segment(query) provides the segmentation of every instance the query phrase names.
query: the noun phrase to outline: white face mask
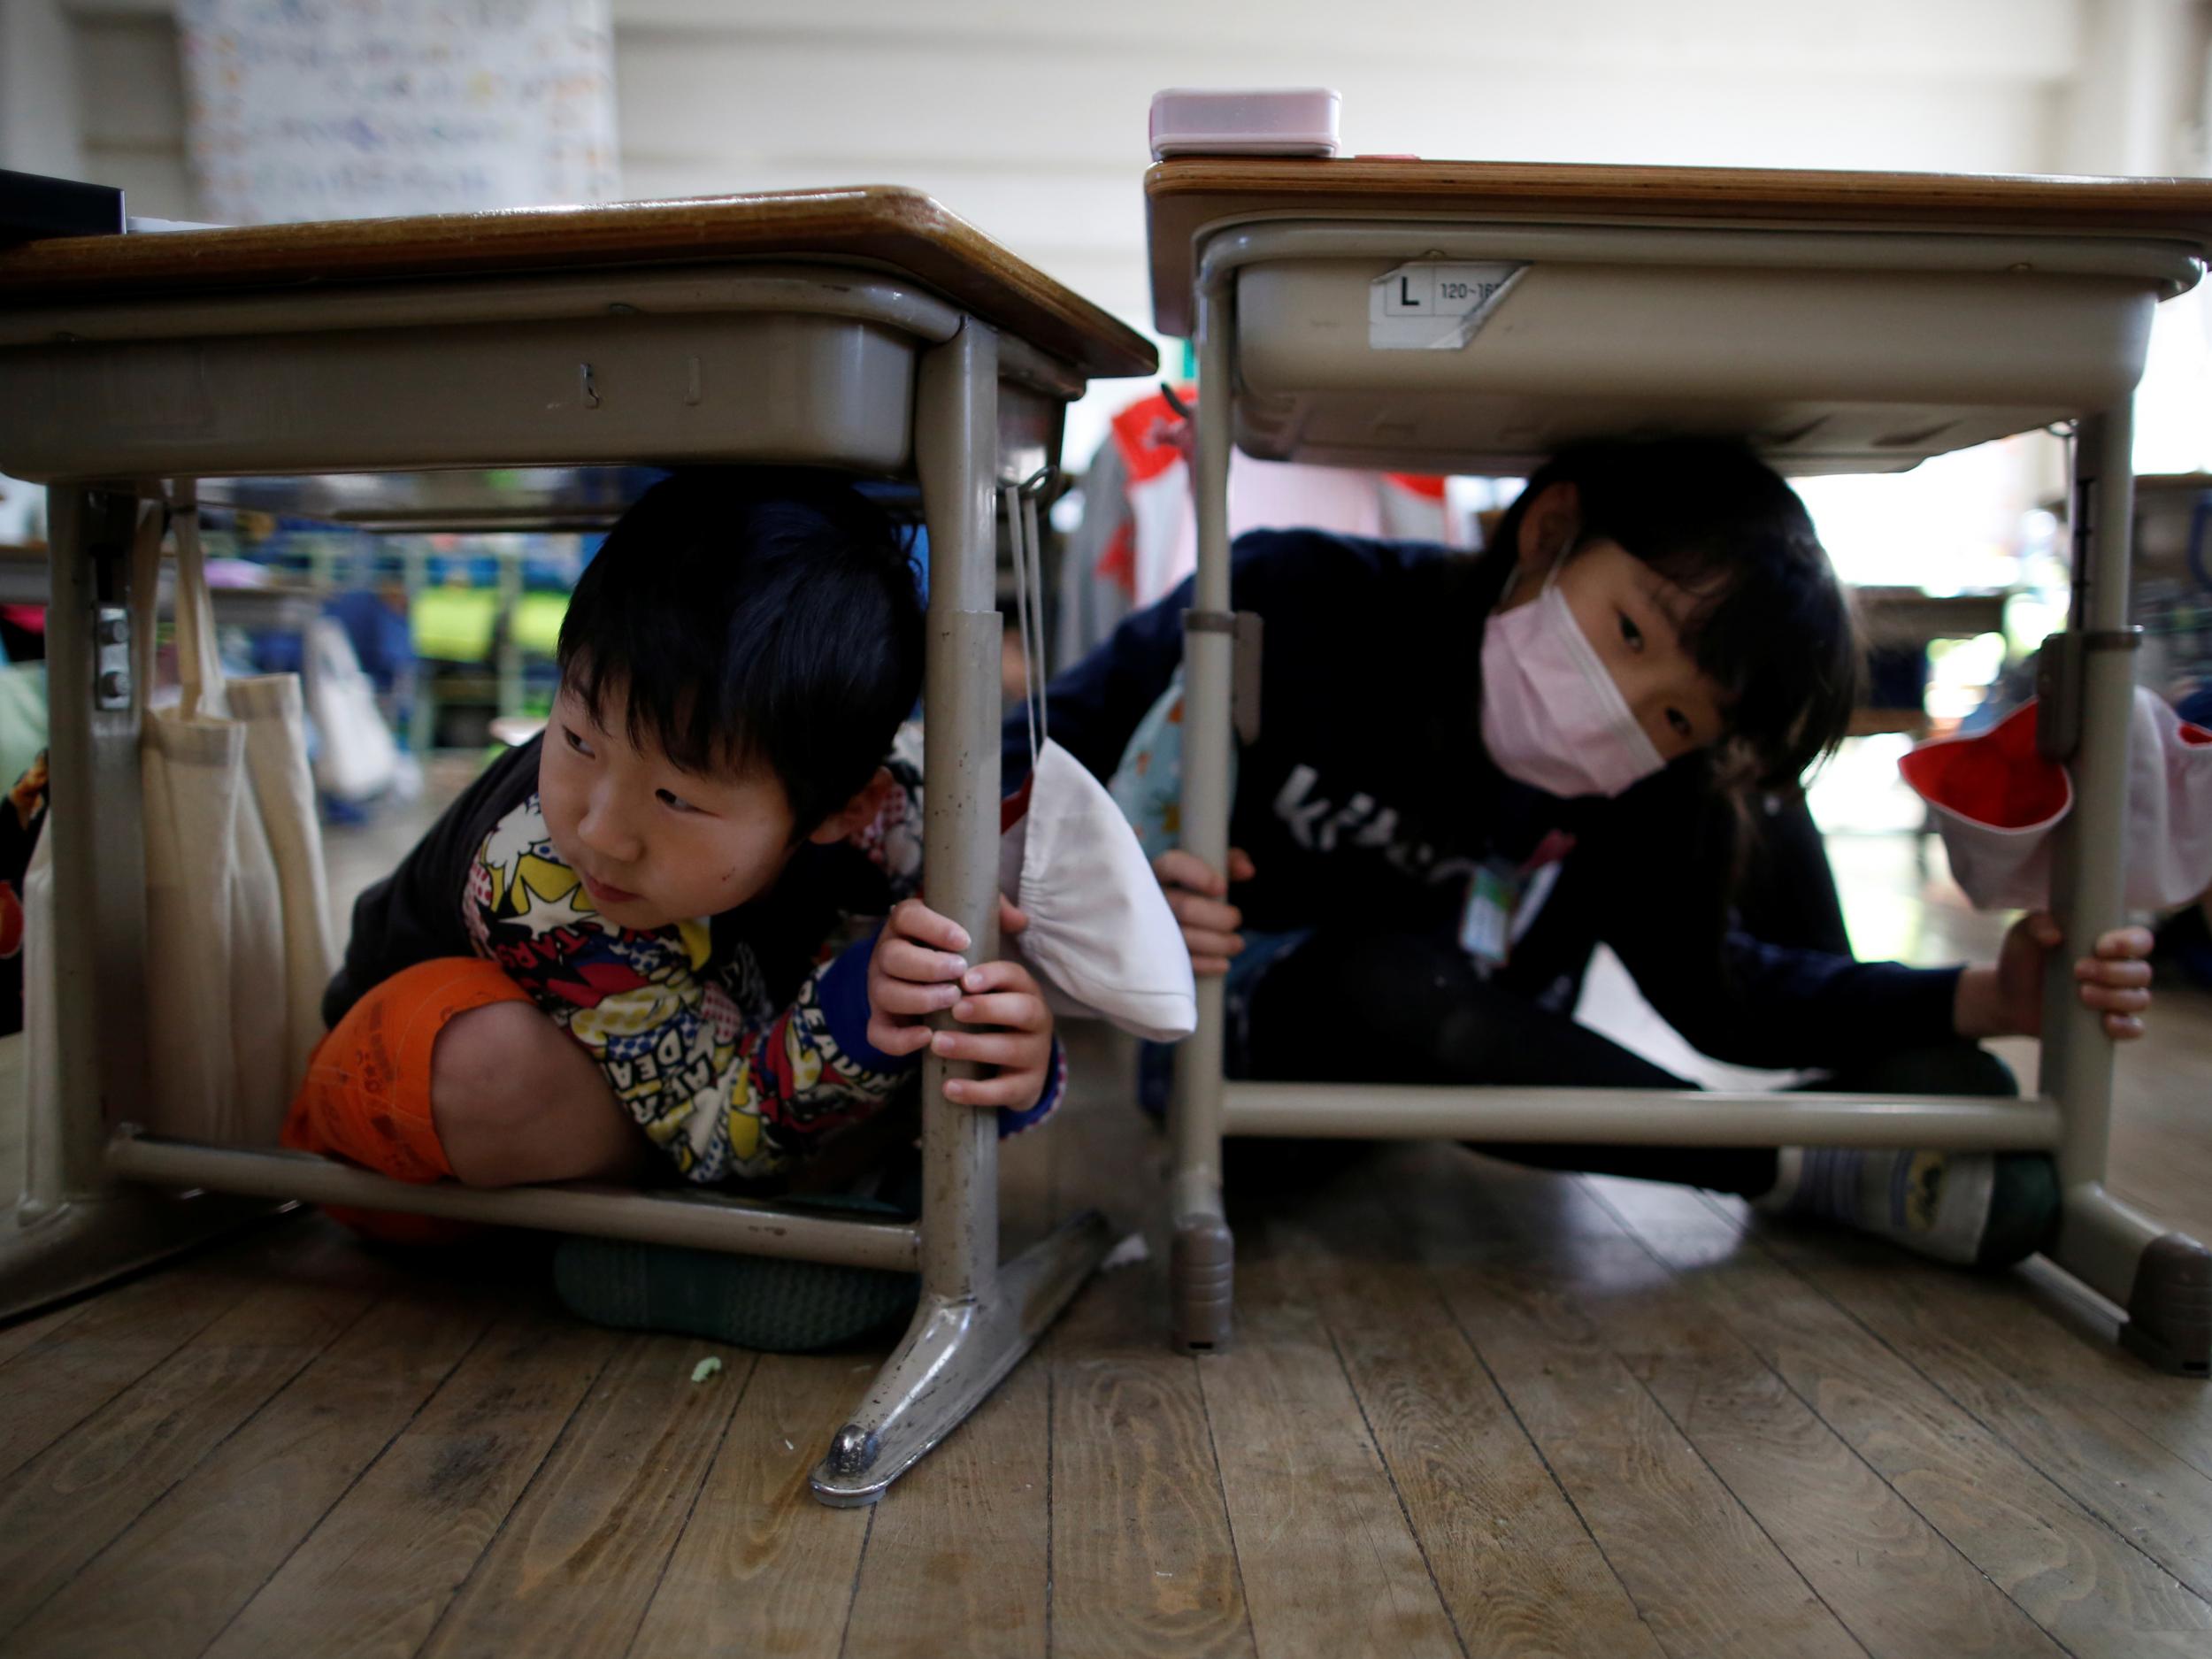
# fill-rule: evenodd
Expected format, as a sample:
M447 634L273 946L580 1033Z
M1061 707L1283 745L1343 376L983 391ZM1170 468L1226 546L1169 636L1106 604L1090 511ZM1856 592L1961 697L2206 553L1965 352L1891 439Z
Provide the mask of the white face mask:
M1492 760L1511 779L1557 796L1617 795L1666 764L1576 620L1555 581L1556 567L1535 602L1489 616L1482 651L1482 734Z

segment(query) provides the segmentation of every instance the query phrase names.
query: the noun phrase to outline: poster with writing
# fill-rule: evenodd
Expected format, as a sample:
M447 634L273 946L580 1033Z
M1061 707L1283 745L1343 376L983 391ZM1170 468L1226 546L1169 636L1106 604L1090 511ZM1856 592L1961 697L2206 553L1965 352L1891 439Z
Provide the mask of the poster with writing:
M611 200L618 188L610 0L181 0L179 12L188 93L190 150L206 216L234 224L447 212Z

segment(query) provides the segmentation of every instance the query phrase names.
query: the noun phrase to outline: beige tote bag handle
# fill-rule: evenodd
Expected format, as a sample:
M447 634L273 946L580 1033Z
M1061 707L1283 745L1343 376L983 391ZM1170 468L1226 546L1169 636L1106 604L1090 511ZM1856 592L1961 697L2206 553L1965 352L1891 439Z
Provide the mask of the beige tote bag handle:
M133 671L142 696L150 699L157 654L155 649L162 547L166 531L174 530L177 570L173 597L181 718L226 718L229 711L211 592L207 581L196 501L188 485L172 486L168 501L152 500L142 506L133 557Z

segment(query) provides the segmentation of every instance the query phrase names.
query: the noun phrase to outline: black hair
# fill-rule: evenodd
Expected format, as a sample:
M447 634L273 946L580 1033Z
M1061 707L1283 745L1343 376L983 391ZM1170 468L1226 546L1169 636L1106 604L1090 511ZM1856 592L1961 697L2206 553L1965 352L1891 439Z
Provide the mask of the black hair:
M611 696L623 700L616 715L634 745L650 740L680 769L701 774L764 764L783 785L803 837L865 787L919 694L925 628L908 534L842 477L788 468L710 468L680 472L655 485L622 515L580 578L558 637L561 678L607 730Z
M1552 484L1572 483L1578 495L1578 543L1609 539L1694 597L1682 633L1685 649L1721 689L1732 734L1715 755L1716 775L1734 783L1790 785L1840 742L1858 698L1862 657L1849 603L1801 501L1787 483L1741 443L1716 438L1595 441L1567 448L1538 469L1499 523L1484 564L1502 586L1508 579L1526 506Z

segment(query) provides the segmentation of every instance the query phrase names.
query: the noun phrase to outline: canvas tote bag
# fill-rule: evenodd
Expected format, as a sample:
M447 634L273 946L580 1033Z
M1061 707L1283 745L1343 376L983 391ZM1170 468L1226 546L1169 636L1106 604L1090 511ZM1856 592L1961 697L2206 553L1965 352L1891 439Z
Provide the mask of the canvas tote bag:
M219 660L195 503L180 499L173 515L177 563L174 602L180 694L174 705L146 708L142 749L148 913L149 1092L142 1119L150 1131L178 1138L271 1147L322 1029L319 1001L334 965L334 935L296 674L226 679ZM156 503L142 517L134 563L134 641L138 685L150 690L154 617L165 512Z

